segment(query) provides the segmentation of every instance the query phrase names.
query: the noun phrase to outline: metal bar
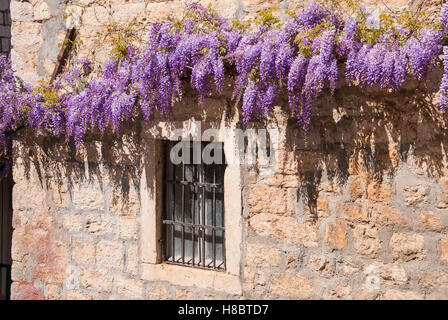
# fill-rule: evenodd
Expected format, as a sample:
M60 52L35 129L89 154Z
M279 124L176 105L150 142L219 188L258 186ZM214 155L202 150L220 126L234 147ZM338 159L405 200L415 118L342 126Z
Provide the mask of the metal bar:
M205 182L191 182L183 180L165 180L164 182L168 184L176 184L189 185L193 185L199 187L220 188L222 187L222 184L209 183Z
M183 223L185 224L185 185L182 185L182 205L181 203L182 217ZM185 226L186 225L182 225L182 263L185 263ZM185 165L186 164L182 163L182 180L185 180Z
M212 211L212 223L213 227L216 227L216 190L217 189L213 188ZM216 268L216 238L215 240L216 234L215 229L212 229L212 240L213 260L213 268ZM213 183L216 183L216 165L213 165Z
M205 196L205 188L203 185L202 190L202 226L203 224L202 233L202 237L202 264L204 268L205 266L205 259L206 261L205 254L205 241L206 233L205 235L206 215L206 210L205 203L206 205ZM205 173L205 165L201 165L202 182L203 181L205 180L206 171Z
M193 223L192 230L192 264L194 267L195 263L195 240L194 242L195 236L195 225L194 227L195 221L195 212L196 192L196 187L197 186L193 185L192 200L192 225ZM196 166L193 165L192 168L193 170L192 175L192 179L194 182L195 178L195 172Z
M172 203L171 201L172 207L172 217L173 221L177 221L176 220L175 213L176 215L175 208L176 203L175 198L175 184L172 184ZM174 263L175 259L175 225L172 225L172 260ZM175 168L174 164L171 163L171 173L174 180L175 178Z
M163 261L168 260L168 255L169 251L168 246L168 238L169 234L167 225L162 225L162 257ZM162 193L163 200L162 221L168 218L167 211L169 206L168 201L168 195L167 184L163 183L163 195ZM168 170L169 162L168 158L169 149L168 144L165 140L163 143L164 153L164 160L163 175L165 179L168 174Z
M223 232L222 230L222 235L223 261L223 266L225 270L226 268L226 244L225 225L225 204L223 200L222 207L222 225L224 228ZM222 154L222 160L221 158L222 165L220 165L220 174L222 171L222 180L224 177L224 169L223 171L225 164L225 156L223 151ZM222 190L223 196L224 194L224 186ZM223 144L221 147L223 148Z
M225 238L226 238L225 234L225 230L222 231L223 234L223 238L222 236L223 242L223 246L222 244L223 250L223 261L224 269L226 269L226 253Z
M204 228L212 230L216 230L223 231L226 229L224 227L208 225L199 224L195 224L186 222L184 223L180 221L166 220L162 220L163 224L172 225L184 226L187 227Z
M216 268L216 271L223 272L226 270L222 267L223 265L223 263L222 263ZM181 263L176 262L166 261L167 264L170 264L184 266L186 265ZM208 267L203 267L199 264L197 265L192 265L196 268L204 269L208 270L212 269Z

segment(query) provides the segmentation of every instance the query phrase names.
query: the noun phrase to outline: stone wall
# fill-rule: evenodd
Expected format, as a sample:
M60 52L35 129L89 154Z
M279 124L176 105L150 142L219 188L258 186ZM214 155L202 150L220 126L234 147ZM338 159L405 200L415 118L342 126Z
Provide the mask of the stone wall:
M181 16L184 6L184 0L84 0L80 1L46 0L11 0L11 9L13 24L12 28L13 44L12 58L14 69L25 81L35 84L40 80L49 80L54 68L60 48L64 38L67 28L75 27L78 31L78 37L83 43L78 43L77 56L86 57L94 61L96 66L101 68L108 58L112 44L105 35L115 30L117 25L125 25L135 18L137 22L142 23L143 28L136 28L136 34L145 39L145 27L151 23L165 19L169 16ZM206 5L211 4L214 9L227 18L249 19L254 17L258 11L270 8L278 9L275 13L281 18L286 17L285 10L295 10L304 7L310 0L202 0L198 2ZM406 0L399 0L387 1L387 7L384 1L376 0L366 0L361 1L367 5L398 12L402 10L413 10L420 7L429 12L429 16L437 17L440 1ZM134 33L132 38L136 38Z
M246 215L247 231L246 235L245 288L257 297L321 298L326 299L446 299L448 292L446 267L447 217L445 200L446 188L446 155L443 151L447 136L429 118L435 106L415 108L412 91L403 92L397 97L375 98L347 89L325 101L325 105L338 107L319 109L319 118L306 144L297 132L289 132L288 147L280 156L285 161L274 175L255 171L250 176L250 190L247 200ZM269 197L269 204L261 201Z
M294 119L290 118L285 100L280 102L269 122L279 129L281 138L275 167L244 165L240 167L241 186L236 191L242 202L237 234L229 238L237 248L238 268L230 290L228 280L219 273L205 273L189 268L148 269L146 239L156 235L143 232L148 216L154 218L156 211L143 209L154 197L156 177L144 173L160 159L148 146L163 135L153 132L168 125L160 118L151 125L143 123L129 129L123 138L91 133L81 150L56 138L35 137L23 130L16 134L14 144L14 216L12 292L13 299L108 299L113 298L178 299L254 298L331 299L448 299L448 185L446 124L438 111L437 90L441 75L436 71L427 83L410 82L398 93L385 93L374 88L361 91L341 83L334 96L324 96L316 103L312 129L308 136L301 134ZM30 82L47 79L52 72L67 23L59 13L70 5L58 0L11 1L13 48L12 56L15 69L22 78ZM88 48L97 48L98 63L105 59L108 48L95 46L96 32L104 29L111 17L124 21L144 11L142 21L151 22L180 11L181 1L87 1L78 21L79 36L84 42L79 54L91 54ZM229 102L230 92L206 99L204 107L200 107L193 92L178 108L171 124L181 128L192 119L203 121L204 127L222 128L240 126L240 117ZM303 5L303 1L222 0L213 2L215 7L228 17L249 18L259 10L272 6L280 7L280 12ZM388 5L400 7L418 5L419 1L388 1ZM251 127L263 127L263 123L250 123Z
M442 74L434 72L430 81L423 83L409 81L404 89L392 94L373 89L359 90L341 83L334 96L324 96L316 102L311 131L306 137L298 130L295 119L289 118L286 101L280 101L270 121L280 132L279 148L275 152L277 160L275 166L240 165L241 187L237 190L226 190L242 198L240 220L241 239L238 234L226 237L240 250L238 271L231 284L223 273L147 263L145 253L155 232L148 235L147 219L154 219L157 209L146 211L148 201L153 201L157 177L147 172L161 160L154 149L148 150L149 142L168 128L161 118L149 125L143 123L131 128L123 137L91 135L83 147L77 152L72 145L53 138L33 137L24 131L17 133L14 143L14 216L12 294L14 299L35 298L44 299L106 299L115 298L174 299L257 298L326 299L448 299L448 187L446 122L437 109L437 86ZM192 119L203 122L203 127L222 128L240 123L240 116L228 103L229 92L206 99L204 108L199 107L194 93L189 94L169 123L174 127L180 128ZM254 121L249 127L257 128L265 125Z

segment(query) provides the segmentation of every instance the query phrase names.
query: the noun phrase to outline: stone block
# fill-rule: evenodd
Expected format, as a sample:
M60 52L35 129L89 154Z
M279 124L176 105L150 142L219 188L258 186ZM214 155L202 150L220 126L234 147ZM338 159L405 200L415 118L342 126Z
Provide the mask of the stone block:
M448 208L448 182L447 180L443 180L441 184L441 190L437 196L437 197L438 205L437 203L438 208Z
M395 289L391 289L391 290L386 291L383 296L382 299L387 300L423 300L423 299L422 295L416 293L411 291L403 291Z
M121 215L135 216L139 213L140 207L139 195L135 189L131 189L128 194L124 194L121 190L115 190L112 192L110 209L112 213L115 213Z
M43 1L38 3L37 3L34 8L34 12L33 19L36 21L44 21L50 19L51 15L50 10L48 6L47 2Z
M417 186L407 186L404 188L403 195L404 200L407 205L412 206L419 206L426 202L428 197L429 192L429 188L425 186L419 185Z
M128 239L133 240L137 239L138 225L136 218L131 216L124 216L120 217L120 237L124 239Z
M141 299L143 296L143 284L141 281L137 281L133 279L119 278L115 280L115 286L116 294L121 297L128 299Z
M28 22L33 20L33 6L32 4L28 2L16 1L12 0L10 4L11 18L12 21Z
M11 299L14 300L43 300L45 296L42 288L38 288L33 285L33 283L30 283L22 281L23 282L13 282L11 288Z
M385 204L385 205L380 204L375 206L372 211L372 221L376 224L380 226L391 227L404 227L408 226L407 221L405 217L400 210L393 206Z
M369 256L373 258L377 256L378 253L381 248L381 242L379 238L378 229L367 225L356 225L353 231L353 238L354 242L353 244L355 249L357 253L364 255Z
M392 185L386 182L379 182L375 180L373 180L368 183L367 188L367 198L372 200L384 202L391 202L393 197L394 189Z
M90 239L77 238L73 238L71 245L71 252L72 260L77 264L89 266L94 265L96 261L95 248L94 242Z
M334 249L342 249L346 247L347 243L346 227L345 224L340 221L336 221L338 222L331 222L327 224L326 229L326 238L325 238L327 246Z
M95 183L83 183L81 182L76 184L74 188L71 192L71 197L73 205L78 209L84 209L104 211L105 207L104 193L102 189L99 184Z
M394 260L401 260L406 261L417 260L421 260L425 257L424 250L424 240L423 236L418 234L414 234L394 233L391 238L389 244Z
M368 212L367 208L364 207L359 204L355 203L346 203L339 205L337 208L337 214L338 218L344 219L350 221L367 221L368 219Z
M356 176L353 180L350 185L350 192L351 198L355 200L356 199L361 198L365 195L367 186L367 180L365 177L361 176Z
M270 291L271 293L280 297L284 297L292 299L305 300L313 298L313 289L310 280L301 276L293 274L282 274L273 276L273 283L271 284Z
M106 273L102 273L87 269L85 269L80 272L80 283L83 288L97 292L103 292L110 293L112 289L113 281L113 277Z
M97 246L96 255L97 263L99 266L108 270L110 269L121 270L123 269L124 251L123 245L121 242L111 241L107 241L106 240L98 242Z
M440 260L448 264L448 236L444 236L440 241Z
M304 224L299 223L295 217L283 216L272 214L257 214L249 219L249 225L258 234L272 237L278 240L288 241L301 243L307 247L314 247L318 245L318 225L312 222L302 223Z
M442 221L442 217L440 214L436 214L431 212L423 212L419 215L418 219L421 225L428 229L432 231L439 232L443 230L444 229L444 225Z
M101 236L107 234L115 234L117 231L117 224L113 216L112 217L100 214L101 215L95 214L90 214L85 216L85 229L91 234L97 236Z
M273 187L261 185L250 189L249 198L248 202L251 213L270 213L285 214L287 211L287 207L286 194L284 189L276 187Z
M281 264L282 253L277 249L271 246L262 244L252 243L248 243L246 247L246 257L245 261L246 265L256 267L269 267L269 268L273 267L277 267Z
M132 274L133 275L137 275L138 271L139 262L138 249L137 245L130 245L126 252L126 273Z

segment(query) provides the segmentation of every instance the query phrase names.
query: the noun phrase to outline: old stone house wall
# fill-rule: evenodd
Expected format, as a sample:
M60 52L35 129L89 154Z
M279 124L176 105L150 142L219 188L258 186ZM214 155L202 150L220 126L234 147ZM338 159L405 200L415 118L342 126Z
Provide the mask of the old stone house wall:
M207 98L201 107L192 91L177 108L171 120L156 119L152 124L138 123L119 136L91 134L80 150L60 139L34 135L20 130L14 137L13 239L12 298L17 299L100 299L123 298L163 299L268 298L317 299L448 299L448 177L446 152L447 142L445 117L439 114L437 92L441 74L436 70L426 83L408 82L406 87L395 93L382 92L375 88L360 90L341 83L334 96L325 95L316 102L310 133L305 137L288 113L286 101L280 101L268 123L280 131L279 147L274 151L277 161L274 166L244 165L231 168L238 187L229 190L237 206L225 210L232 218L229 224L235 232L227 235L226 244L233 246L228 252L233 262L227 273L158 264L157 251L153 244L159 230L154 223L158 211L159 179L156 168L161 165L156 145L172 128L191 128L192 121L202 121L203 128L234 128L240 126L240 116L229 101L231 87L221 95ZM47 77L51 72L57 52L54 48L56 39L63 37L63 21L55 13L63 5L55 2L12 2L14 62L19 74L30 81ZM269 5L291 6L295 1L242 1L218 1L216 7L226 14L244 16ZM176 8L177 1L147 1L157 18ZM110 2L122 14L129 13L141 3ZM91 18L82 18L81 31L94 27ZM248 127L261 128L266 124L253 122ZM94 7L98 2L86 2Z
M151 23L163 20L170 16L181 17L183 10L184 0L85 0L78 1L46 0L11 0L12 28L13 45L12 58L14 68L26 82L36 83L40 80L48 80L53 72L59 51L59 46L63 41L67 28L75 27L82 42L78 49L78 56L83 56L95 61L98 66L103 66L109 55L112 44L106 40L105 35L115 30L117 25L125 26L133 20L147 27ZM226 18L250 19L254 17L258 11L271 8L279 9L274 12L281 18L286 17L286 10L296 10L304 7L311 0L200 0L200 4L207 5L211 4L214 9ZM423 10L427 11L429 17L438 15L439 1L407 0L395 0L386 2L379 0L364 0L359 2L375 8L380 8L400 12L400 10L412 10L423 6ZM136 32L144 41L146 28L142 27L141 32Z
M241 198L241 208L226 209L226 213L240 212L231 218L239 222L241 234L227 235L227 241L238 246L227 254L240 250L236 275L226 278L219 273L175 266L156 269L145 258L152 234L148 234L147 218L152 220L157 210L146 210L158 178L151 169L160 159L152 142L160 137L167 124L161 118L150 125L143 123L131 128L125 137L100 137L93 134L80 150L55 138L33 137L27 132L17 132L14 144L14 217L12 289L13 298L85 299L132 298L214 298L377 299L414 298L419 299L448 298L448 235L448 189L446 149L447 141L445 125L438 112L436 90L440 75L437 71L426 85L410 82L407 88L393 94L370 90L360 90L341 85L334 96L324 96L316 104L311 133L306 137L298 131L295 119L289 119L286 102L280 102L270 122L280 131L280 138L276 166L239 165L241 184L239 190L225 190ZM228 92L206 99L204 109L199 107L194 92L190 94L169 123L176 128L188 127L190 119L202 121L204 127L223 128L238 122L239 116L228 104ZM199 280L216 273L210 282ZM263 124L252 123L250 127L259 127Z

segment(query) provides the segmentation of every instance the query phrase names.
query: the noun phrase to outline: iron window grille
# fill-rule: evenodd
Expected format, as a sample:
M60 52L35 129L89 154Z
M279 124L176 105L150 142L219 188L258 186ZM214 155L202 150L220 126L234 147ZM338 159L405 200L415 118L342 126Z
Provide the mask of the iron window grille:
M164 193L164 203L162 215L163 229L163 259L166 263L217 270L225 270L226 266L225 251L224 204L224 186L225 158L222 143L214 143L214 148L219 148L221 156L219 163L206 164L202 162L198 164L187 163L173 164L170 158L170 153L173 147L177 142L165 141L165 168ZM190 160L192 160L193 144L189 142L180 142L185 144L185 150L189 151ZM201 153L207 143L200 143Z
M3 10L0 10L0 54L9 54L9 53L11 49L11 20L10 11L7 9Z

